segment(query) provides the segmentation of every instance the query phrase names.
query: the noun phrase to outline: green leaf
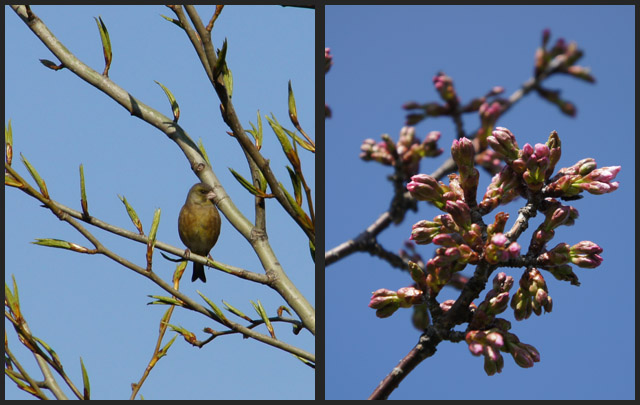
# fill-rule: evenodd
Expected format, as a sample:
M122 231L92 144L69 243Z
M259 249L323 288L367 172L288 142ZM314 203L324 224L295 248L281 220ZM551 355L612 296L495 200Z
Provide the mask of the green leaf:
M289 173L294 190L294 194L296 203L301 206L302 204L302 189L301 182L300 178L296 172L288 166L286 166L287 169Z
M84 393L84 400L89 400L90 398L90 383L88 374L83 362L82 358L80 358L83 379Z
M270 334L274 339L275 337L275 333L272 325L266 312L266 311L260 301L258 299L257 303L251 302L254 307L254 308L264 322Z
M259 197L264 198L266 198L271 197L261 190L256 189L252 183L247 180L242 176L234 170L231 168L229 168L232 174L240 184L252 194Z
M306 228L313 232L314 231L314 227L310 219L301 207L296 202L286 189L282 184L283 183L278 183L280 188L284 193L287 199L302 222Z
M218 306L205 296L201 293L198 290L197 292L207 303L211 308L221 323L226 324L228 321Z
M305 140L299 137L296 133L284 128L284 129L295 141L296 142L305 149L315 153L315 146L314 146Z
M159 208L155 210L154 215L153 221L151 227L151 229L149 233L149 240L153 241L154 246L158 227L159 225L161 209Z
M83 167L83 164L80 164L79 169L80 173L81 191L81 204L83 212L83 214L87 217L89 216L88 209L88 203L86 195L85 182Z
M46 239L36 239L32 244L50 247L65 249L75 251L85 251L89 250L76 244L66 241L58 239L50 239L44 238Z
M218 75L223 73L223 68L226 62L225 59L226 59L227 45L227 40L226 38L224 39L222 48L217 53L217 59L214 66L213 71L214 79L217 79Z
M161 87L165 93L170 102L174 119L173 118L173 122L177 123L179 119L180 115L180 109L178 104L175 98L168 88L167 88L162 84L159 81L153 80Z
M182 301L172 297L159 296L153 295L148 295L148 297L153 298L157 301L154 301L150 302L146 305L155 305L159 304L168 305L184 306Z
M261 150L263 136L261 116L260 117L260 112L258 109L257 116L257 120L258 127L256 128L253 123L249 122L252 128L252 130L247 130L245 131L252 135L256 142L255 143L257 150Z
M291 80L289 80L288 85L288 102L289 114L292 124L296 127L300 126L299 125L296 107L294 94L292 89Z
M228 311L248 321L252 321L252 319L245 314L244 313L223 300L222 301Z
M197 145L203 157L209 166L211 166L211 164L201 138L199 138L198 141L198 145Z
M269 123L277 137L281 145L283 150L289 161L294 167L300 167L300 163L299 158L294 148L290 142L286 131L278 122L276 118L272 115L273 120L267 117Z
M158 354L158 358L165 357L169 349L175 341L177 339L178 335L174 335L174 337L164 346L160 350Z
M50 198L47 189L46 184L35 169L21 153L21 158L24 164L30 173L32 177L38 185L41 193L44 197L48 199Z
M98 26L100 33L105 61L105 68L103 72L103 75L108 77L108 73L112 60L112 49L111 45L108 31L105 25L100 16L97 20L94 16L94 18Z
M177 19L176 19L163 15L160 16L167 20L173 23L179 27L183 29L184 29L184 27L181 22Z
M118 195L118 196L121 200L125 206L128 214L135 227L136 227L141 235L145 234L144 233L143 231L141 222L135 210L130 205L127 201L125 197L123 196Z

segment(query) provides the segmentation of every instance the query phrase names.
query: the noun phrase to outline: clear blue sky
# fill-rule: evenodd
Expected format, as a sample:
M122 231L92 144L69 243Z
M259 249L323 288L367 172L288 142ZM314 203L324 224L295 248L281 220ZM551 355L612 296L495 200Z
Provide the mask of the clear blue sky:
M91 214L119 227L134 229L118 196L124 195L137 211L148 233L155 209L162 209L157 239L182 248L177 231L177 216L191 185L198 181L183 154L164 134L126 112L121 106L65 69L55 72L43 67L37 59L56 59L9 7L5 7L5 124L12 119L14 143L14 166L26 179L31 179L19 158L22 152L45 179L53 199L80 210L79 165L83 162ZM5 282L17 277L23 311L33 332L54 348L71 376L81 387L80 356L91 376L92 399L127 399L149 360L156 340L159 321L167 307L147 305L150 294L167 295L145 279L103 257L81 255L31 244L36 238L57 238L88 245L83 237L23 193L11 187L5 190ZM95 17L101 16L109 31L114 57L109 78L145 103L171 117L170 105L155 79L171 90L181 106L180 124L196 142L202 137L214 170L236 205L253 221L253 199L232 177L229 166L249 178L245 157L220 117L218 100L185 33L159 15L174 16L165 6L32 6L33 10L70 51L100 73L105 65ZM265 138L263 152L283 184L290 184L284 155L264 116L273 112L281 124L293 129L287 115L287 81L292 80L301 124L315 138L315 16L313 10L275 6L226 7L217 21L212 35L216 48L228 37L227 61L234 77L234 105L245 129L255 122L258 108L263 116ZM219 338L200 350L179 339L151 373L141 392L146 399L310 399L315 395L315 372L291 355L258 342L235 335ZM312 304L316 301L314 269L305 235L275 201L267 202L267 226L272 247L289 276ZM183 279L183 290L204 304L196 289L221 306L223 299L251 316L256 316L250 301L260 300L271 315L285 302L272 290L208 269L206 285ZM211 253L216 260L258 272L263 270L249 245L223 217L221 237ZM145 264L145 246L90 228L109 248L141 266ZM191 330L204 340L203 327L222 328L184 310L176 310L171 322ZM315 341L307 331L294 336L289 325L276 325L276 337L315 353ZM40 377L30 354L20 349L13 329L5 323L12 348L36 378ZM315 196L315 167L313 155L304 151L302 164ZM176 265L154 255L154 270L170 280ZM6 380L5 400L32 398ZM197 6L205 24L213 13L213 6Z
M573 269L583 284L578 288L544 273L554 305L551 313L516 323L511 310L505 317L512 321L512 331L524 342L534 345L541 352L541 362L529 369L522 369L507 355L502 373L489 378L483 371L483 358L471 356L466 344L446 342L403 381L390 399L635 399L635 231L635 126L634 6L328 6L326 12L325 45L331 48L335 63L326 78L326 98L334 117L326 121L326 246L327 250L360 233L388 208L392 187L386 179L392 169L358 159L361 141L388 133L396 140L406 113L400 106L407 101L439 101L431 80L439 69L451 76L462 102L487 93L494 85L504 86L508 96L532 75L534 53L544 28L551 28L553 42L559 37L576 41L586 54L578 64L589 66L598 81L593 85L568 77L553 77L546 86L561 89L563 97L577 104L577 118L569 118L534 94L526 97L497 122L513 131L520 145L544 143L552 130L557 130L562 140L562 157L557 168L569 166L583 158L592 157L602 166L621 165L620 188L611 195L589 196L573 204L581 214L573 227L560 227L552 244L590 240L602 245L604 262L598 269ZM367 305L372 291L381 288L397 289L412 284L408 275L367 254L357 253L326 269L326 399L365 399L418 341L420 333L410 325L410 310L400 310L389 319L378 319ZM412 225L420 219L431 219L440 212L424 203L398 226L392 226L378 238L388 250L397 251L409 236ZM442 131L441 147L448 151L455 136L450 118L426 119L416 127L420 137L433 130ZM447 158L445 154L435 159L423 160L422 170L429 174ZM520 240L527 248L531 232L542 220L538 215ZM465 129L472 132L480 125L476 116L465 116ZM431 258L433 246L418 247L424 258ZM510 228L522 201L511 206ZM481 175L479 193L483 193L490 177ZM458 294L448 288L439 298L455 298ZM506 269L518 281L522 269ZM472 274L473 266L463 273Z

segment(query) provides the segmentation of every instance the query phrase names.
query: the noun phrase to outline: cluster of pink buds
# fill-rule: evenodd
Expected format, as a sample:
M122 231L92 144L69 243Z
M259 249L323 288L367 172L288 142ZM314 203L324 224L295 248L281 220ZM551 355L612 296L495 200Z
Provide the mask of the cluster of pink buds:
M490 212L500 204L506 204L519 196L521 192L520 187L521 182L519 176L507 165L505 165L500 172L493 177L482 200L479 205L486 213Z
M458 176L454 174L450 175L450 184L448 186L429 175L425 174L419 174L411 177L411 181L407 185L407 189L416 200L423 201L428 201L432 203L438 208L443 209L447 200L454 201L463 199L464 194L458 180Z
M529 318L532 312L541 316L541 312L544 307L545 312L551 312L552 308L552 302L551 298L548 294L546 283L541 273L536 268L529 268L522 276L519 283L520 287L515 294L511 302L511 307L514 309L515 319L520 320Z
M519 148L514 136L507 128L497 127L487 139L488 144L497 152L503 156L508 165L518 176L522 176L527 187L533 191L538 191L543 187L545 182L553 172L555 167L561 156L561 143L556 130L551 133L546 144L536 144L534 147L527 143L522 149Z
M562 225L569 226L573 225L580 214L574 207L562 205L560 202L552 198L546 198L547 209L544 211L545 219L534 232L532 240L532 250L537 252L542 249L543 246L555 236L555 228Z
M453 86L453 82L452 78L446 75L442 72L440 72L435 76L433 78L433 82L436 89L440 95L443 100L449 102L460 102Z
M507 276L505 272L500 272L493 278L493 288L487 292L484 300L475 311L472 321L470 323L470 328L475 329L482 329L489 325L493 324L495 319L495 315L502 313L507 309L510 297L509 292L514 283L513 277Z
M414 286L396 291L381 289L374 293L369 306L376 309L379 317L389 316L399 308L414 307L413 323L419 329L424 330L430 322L429 303L426 298L435 299L445 285L452 285L461 271L469 264L520 266L526 268L519 282L519 289L512 295L508 292L514 283L513 277L500 273L493 279L493 287L479 306L471 304L469 308L471 316L466 340L473 355L485 357L485 371L490 375L501 372L504 361L500 352L510 353L520 367L530 367L540 359L538 351L532 346L520 342L517 336L509 332L510 322L496 316L511 306L517 321L551 311L554 305L539 268L549 271L555 278L580 285L571 267L595 268L602 263L602 248L593 242L583 241L572 246L563 242L548 251L546 245L555 235L556 227L573 225L579 214L575 207L564 205L554 197L568 199L585 190L595 195L613 191L620 185L612 181L620 170L620 165L597 169L594 159L584 159L570 167L560 169L554 177L555 168L561 157L561 141L556 131L552 131L545 144L519 146L513 133L506 128L497 127L485 141L506 164L492 179L482 200L476 203L479 174L475 167L477 163L476 144L465 137L452 141L451 154L460 174L450 173L448 185L427 174L414 174L406 187L414 199L431 203L444 212L430 220L421 220L413 225L410 240L419 245L432 243L437 245L434 256L425 263L412 247L412 255L403 252L410 261L409 266ZM534 230L528 252L523 257L520 245L512 238L523 231L504 233L509 216L506 212L498 212L493 223L488 225L477 218L487 214L499 205L507 203L520 196L527 198L528 206L521 214L530 216L531 206L544 214L544 221ZM450 82L444 77L438 79L439 89L450 95ZM449 311L456 301L448 300L439 304L443 312Z
M484 371L490 376L501 372L504 365L504 360L500 352L505 352L511 354L515 361L520 367L527 368L532 367L534 363L540 361L540 357L539 353L535 347L520 342L517 336L505 330L493 328L485 331L477 330L472 330L467 333L466 338L471 353L476 356L484 355Z
M546 191L549 195L557 197L567 197L574 196L584 191L597 195L613 192L618 188L619 182L612 182L620 170L621 166L611 166L598 169L595 161L591 158L587 158L581 160L569 168L562 168L551 180L552 182L546 187Z
M382 135L383 142L377 142L372 139L367 139L362 143L360 158L366 161L376 161L385 165L395 166L398 159L400 160L404 174L408 178L419 171L420 160L425 157L433 157L438 156L442 153L442 149L438 148L437 143L441 135L439 131L433 131L427 134L422 142L415 135L415 127L403 127L400 132L398 142L394 143L387 133Z
M573 272L569 263L576 265L582 268L594 268L599 266L603 260L600 254L603 250L600 246L590 241L583 241L571 246L565 243L560 243L550 250L541 254L538 258L541 267L549 271L556 279L569 281L574 285L580 285L577 277Z
M382 318L390 317L398 308L408 308L423 302L424 300L422 291L414 287L413 286L401 288L396 291L385 289L379 289L372 293L372 296L370 300L369 307L376 310L376 316Z
M509 321L495 316L507 310L509 299L509 291L515 282L512 277L500 272L493 278L493 288L487 293L483 302L476 308L473 304L470 306L473 316L469 324L469 331L466 335L466 341L472 354L476 356L483 355L485 360L484 366L485 372L489 375L501 372L505 362L500 352L510 353L518 365L522 367L532 367L534 363L539 361L539 353L533 346L521 343L516 335L509 332L511 325ZM453 300L448 300L440 307L445 311L449 309L454 302Z
M516 242L510 242L506 236L502 233L494 234L485 249L485 260L491 264L496 264L500 262L505 262L512 258L518 257L520 254L520 245Z
M458 166L459 172L459 178L460 184L464 192L464 198L467 203L475 203L479 178L479 172L474 166L475 149L473 143L468 138L464 137L458 140L454 140L452 144L451 151L452 158Z
M574 64L582 57L583 53L574 41L567 44L561 37L557 40L553 47L547 50L547 46L550 36L550 31L547 29L543 31L542 46L537 49L535 55L535 63L534 74L537 79L547 70L547 74L556 72L566 74L593 84L596 80L590 73L590 69ZM560 99L560 92L557 90L550 90L539 86L535 89L541 97L558 106L563 113L572 116L576 114L575 106L571 102Z

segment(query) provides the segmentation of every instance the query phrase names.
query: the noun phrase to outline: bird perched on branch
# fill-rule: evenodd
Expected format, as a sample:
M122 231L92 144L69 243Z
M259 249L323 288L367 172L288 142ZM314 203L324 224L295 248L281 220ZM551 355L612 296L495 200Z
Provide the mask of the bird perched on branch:
M219 237L221 223L221 219L218 211L213 201L215 194L212 188L208 185L204 183L197 183L191 187L187 196L185 203L180 212L178 220L178 230L180 238L190 252L203 256L207 256ZM193 267L192 282L199 279L206 283L206 279L203 264L193 262Z

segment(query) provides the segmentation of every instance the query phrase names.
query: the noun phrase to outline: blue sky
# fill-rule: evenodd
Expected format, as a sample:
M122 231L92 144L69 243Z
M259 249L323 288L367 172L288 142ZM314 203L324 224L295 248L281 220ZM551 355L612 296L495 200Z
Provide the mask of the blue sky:
M357 235L389 207L392 186L386 179L392 169L358 159L361 141L388 133L396 140L406 113L400 106L407 101L440 101L430 79L440 70L451 76L462 102L484 94L497 84L504 87L508 96L532 75L534 53L544 28L551 28L551 44L559 37L576 41L585 54L578 64L590 67L597 81L594 85L565 76L554 77L545 83L549 88L562 89L562 96L578 105L576 119L561 114L557 108L533 94L526 97L497 122L515 133L519 145L544 143L552 130L557 130L562 142L562 157L557 168L569 166L586 157L594 157L600 166L622 165L619 190L609 195L587 197L573 203L581 215L574 226L559 228L551 245L591 240L603 247L603 264L597 269L574 269L582 284L579 288L545 275L554 306L551 313L516 323L510 310L505 316L522 342L534 345L541 352L541 362L529 369L520 369L508 355L502 374L490 377L484 373L482 358L473 357L465 344L441 343L435 356L426 360L403 381L390 399L635 399L635 233L632 225L635 220L635 103L634 6L327 6L325 45L330 47L335 63L326 77L326 100L334 114L326 123L326 168L325 172L326 250ZM362 399L368 397L377 385L416 344L420 334L410 325L410 310L400 310L390 318L378 319L367 305L372 291L381 288L397 289L412 284L408 275L367 254L356 253L326 269L326 399ZM420 219L431 219L440 212L424 203L401 223L386 230L378 239L388 250L397 251L410 234L411 226ZM444 161L455 134L449 118L427 119L415 128L421 140L431 130L442 131L443 156L422 161L422 172L430 173ZM539 214L519 240L527 248L531 233L542 220ZM472 132L480 125L476 116L465 116L465 129ZM522 202L499 209L510 213L509 229ZM419 251L428 260L434 246L420 246ZM478 193L483 193L490 177L482 174ZM456 292L446 288L438 298L456 298ZM521 269L505 269L519 281ZM463 274L473 274L469 266Z
M53 56L9 7L5 8L5 126L11 118L14 143L14 166L25 178L31 179L19 158L22 152L44 178L55 201L80 210L78 166L83 163L91 214L120 228L134 229L118 196L123 195L135 207L147 232L156 208L162 209L158 240L182 247L177 231L177 216L190 186L197 181L181 151L165 135L133 116L103 94L66 70L55 72L43 67L37 59L56 60ZM5 189L5 282L16 276L23 310L33 332L56 350L71 377L81 385L80 356L90 374L93 399L128 399L131 384L140 378L155 346L159 321L166 307L148 305L150 295L166 293L104 257L92 257L30 244L37 238L58 238L90 246L83 237L23 193L13 188ZM253 221L253 199L232 177L229 166L249 178L245 157L220 117L218 100L185 33L159 15L174 16L165 6L33 6L33 10L70 51L100 73L104 65L99 33L93 17L101 16L108 28L114 55L109 78L145 103L171 117L171 109L156 79L171 90L181 106L180 124L196 142L202 137L214 170L236 205ZM230 7L225 7L214 28L213 41L218 49L228 37L227 61L234 77L234 105L245 129L256 123L257 109L262 113L265 137L263 151L279 179L289 186L285 157L264 116L273 113L286 128L293 128L287 116L287 81L292 80L300 122L313 138L315 130L315 18L313 10L275 6ZM236 336L221 337L200 350L179 339L151 373L141 392L146 399L310 399L315 395L315 372L291 355L261 343ZM304 234L275 201L267 202L269 241L290 278L314 306L315 298L314 268ZM182 289L204 304L195 291L201 291L222 307L223 299L251 316L256 316L250 301L260 300L272 315L284 301L273 291L209 269L206 285L183 280ZM263 269L248 244L223 217L221 237L211 253L218 261L259 272ZM140 265L144 265L145 246L90 228L109 248ZM221 328L186 311L176 310L171 322L189 329L203 339L202 327ZM314 338L305 331L294 337L289 326L276 325L277 337L314 353ZM32 358L20 345L8 325L10 346L33 374L40 378ZM302 165L315 196L315 167L313 154L302 152ZM176 265L154 255L155 270L169 281ZM5 400L31 398L6 380ZM213 13L213 6L197 6L205 24Z

